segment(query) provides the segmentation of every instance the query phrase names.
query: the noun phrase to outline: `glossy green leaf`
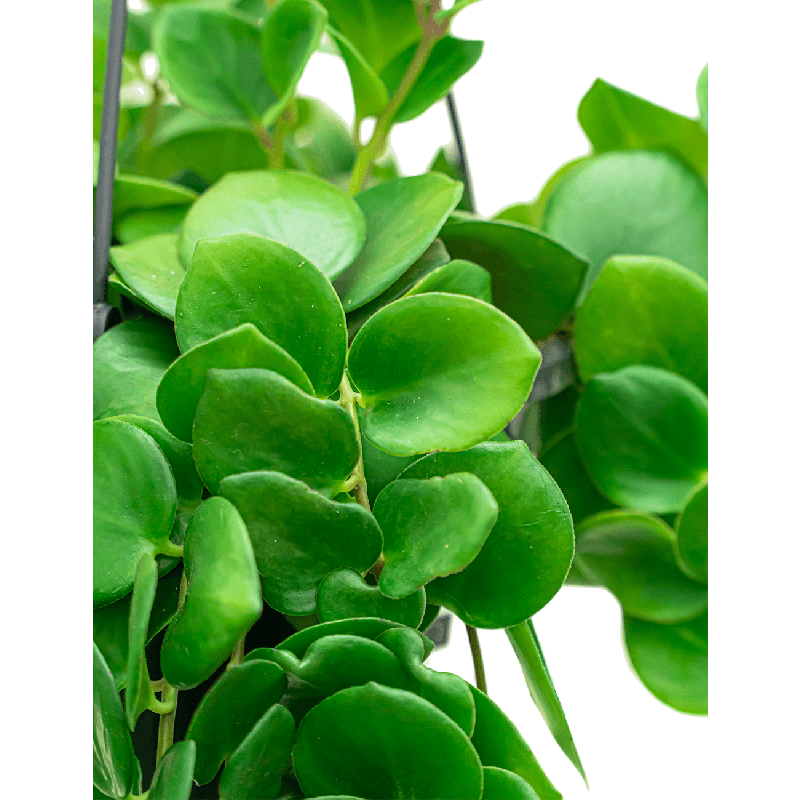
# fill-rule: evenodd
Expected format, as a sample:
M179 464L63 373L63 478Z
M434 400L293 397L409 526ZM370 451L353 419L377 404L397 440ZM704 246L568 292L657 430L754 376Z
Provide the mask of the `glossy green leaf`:
M170 6L161 13L153 32L153 44L163 76L168 80L170 89L185 105L212 118L255 122L278 99L265 77L258 26L245 17L222 9L187 5Z
M351 794L374 800L392 797L421 797L445 800L479 800L482 789L482 773L477 754L466 734L446 715L427 701L409 692L370 683L342 691L324 700L308 712L299 726L293 757L294 770L304 792L310 797L326 793ZM442 764L458 764L458 770L442 769Z
M261 581L264 598L271 607L286 614L301 615L315 612L315 594L321 580L330 572L341 567L350 567L362 573L372 566L380 555L382 541L379 527L370 513L357 504L338 503L310 490L306 484L278 472L249 472L230 476L220 483L219 492L238 508L246 523L252 541ZM310 450L310 460L314 460L314 453Z
M197 758L194 779L200 785L210 782L215 776L223 761L229 759L264 714L282 697L287 683L285 674L278 665L260 660L251 660L226 670L214 683L202 699L192 717L186 735L186 740L193 740L197 747Z
M699 111L700 123L704 130L708 132L708 64L706 64L699 75L696 88L696 93Z
M197 192L172 182L138 175L120 174L115 178L113 211L115 218L122 217L133 210L154 209L173 207L183 208L192 204L197 197Z
M422 623L418 627L419 630L425 632L433 623L435 621L441 610L441 606L430 603L426 603L426 608Z
M182 353L244 323L251 323L297 361L321 397L333 394L341 381L346 355L347 339L342 308L330 284L320 272L299 254L276 242L249 234L239 234L203 242L199 245L178 296L176 331Z
M262 603L256 564L247 530L237 509L224 498L213 497L204 501L197 510L187 531L184 558L187 567L188 583L184 602L168 628L161 649L161 665L164 676L170 684L180 689L191 688L209 677L231 653L237 643L261 615Z
M123 245L128 245L140 240L154 236L170 235L178 235L188 207L184 205L176 206L172 205L149 209L136 209L127 213L119 219L115 220L113 228L114 234Z
M150 615L154 601L158 577L157 565L152 555L146 554L140 560L137 567L130 608L129 627L129 643L126 676L125 705L126 720L131 731L135 729L137 718L148 708L155 697L151 684L146 660L145 651Z
M653 513L667 513L680 511L697 485L705 480L707 469L708 404L706 396L690 381L662 369L646 366L630 366L612 373L602 373L589 380L578 404L576 418L578 447L592 481L615 504Z
M179 354L172 325L153 319L141 319L124 322L113 327L96 340L93 352L93 372L94 418L99 419L126 414L133 414L159 420L156 404L156 389L165 371Z
M280 796L280 783L282 775L289 763L295 732L295 725L291 713L281 705L273 705L247 735L228 761L220 781L219 791L221 800L271 800Z
M531 620L528 620L506 630L521 668L530 694L558 745L588 784L585 772L568 724L561 702L557 694Z
M324 178L332 178L351 172L356 156L356 149L347 124L334 110L318 99L300 97L295 100L296 118L289 126L289 135L284 145L287 158L294 168L309 172Z
M708 148L707 135L697 120L691 119L659 106L598 78L581 101L578 110L578 120L593 148L595 153L624 150L663 150L671 153L701 175L707 174Z
M313 393L311 383L297 362L281 347L265 336L251 323L244 323L189 349L173 363L164 375L159 385L156 396L158 411L167 428L176 436L185 441L191 441L194 418L205 387L207 373L209 369L257 368L270 370L282 376L309 394Z
M497 767L483 767L484 787L482 800L539 800L539 796L526 781L514 773Z
M272 239L298 252L330 279L336 277L356 258L364 243L366 229L363 215L355 201L342 191L318 177L301 172L265 170L227 174L193 204L186 216L179 245L179 254L182 261L189 265L198 240L240 233L249 233Z
M397 478L404 469L417 460L417 456L400 457L389 454L374 445L362 434L361 438L362 454L367 484L369 499L372 505L380 493L386 486Z
M431 173L390 180L363 191L356 196L356 201L366 220L366 241L362 250L351 264L336 280L334 284L346 312L358 308L379 295L400 277L428 248L460 199L463 190L462 185L442 175Z
M461 259L455 259L435 269L416 282L406 294L415 295L430 292L442 292L470 296L488 303L492 303L491 275L482 267L472 262Z
M398 480L388 485L376 499L373 511L384 536L384 566L379 580L380 591L388 597L402 598L408 596L435 578L459 572L472 562L486 541L498 517L498 503L480 479L470 473L457 473L441 478L437 477L425 480Z
M526 780L542 800L562 800L562 796L549 780L526 742L515 726L502 710L488 697L474 686L469 686L476 707L476 724L471 739L484 767L498 767L509 771Z
M574 345L577 364L584 383L597 373L614 371L630 365L644 364L665 369L686 377L706 392L708 377L708 284L693 273L666 259L636 256L616 256L607 261L577 314L574 325Z
M464 184L464 192L461 199L456 207L456 211L473 212L473 200L469 195L469 191L466 182L466 178L455 141L452 141L438 149L426 171L442 173L452 179Z
M500 311L474 298L437 293L428 293L399 300L380 310L363 326L354 340L348 359L349 371L361 394L361 403L366 407L364 434L380 447L395 455L414 455L438 449L460 451L497 433L512 419L526 401L542 356L520 327Z
M110 248L110 259L117 272L136 296L169 320L175 318L175 303L180 285L186 270L177 258L177 234L165 234L141 239L133 243Z
M362 120L372 116L378 116L388 103L389 97L387 89L384 83L365 59L356 49L352 43L338 30L329 27L328 32L335 42L348 71L353 92L356 120Z
M625 614L658 623L673 623L695 617L708 607L708 596L706 587L688 578L678 567L674 554L675 534L661 519L644 514L623 510L617 510L598 514L585 520L576 534L576 561L582 570L594 578L598 584L605 586L617 597Z
M509 627L527 619L546 605L562 585L572 561L574 542L571 521L566 503L555 482L522 442L484 443L465 451L454 453L434 453L416 462L401 475L402 479L414 479L468 472L480 478L495 498L499 509L498 519L477 557L461 572L432 582L425 588L430 600L450 608L468 624L488 628Z
M352 417L336 402L311 398L284 378L271 371L260 369L213 369L208 372L205 390L198 407L193 429L194 455L199 473L210 490L216 492L223 478L236 473L279 470L317 490L326 489L337 495L357 463L359 452Z
M158 763L151 786L147 794L147 800L189 800L191 791L196 757L196 746L193 740L177 742L173 744Z
M572 171L557 185L546 206L542 226L545 233L575 252L587 258L591 265L579 297L580 304L608 258L618 254L649 255L671 259L707 279L708 227L708 191L702 179L669 154L649 151L605 152L589 160Z
M327 622L356 617L376 617L394 620L412 628L417 628L423 619L425 608L425 588L418 588L404 595L402 599L394 599L383 594L378 587L367 584L358 571L348 568L341 568L331 572L320 582L317 592L316 605L319 618L322 622Z
M664 625L640 620L626 616L624 620L625 644L632 667L647 689L660 700L678 711L694 714L708 714L708 617L707 613L692 620L674 625Z
M97 646L93 644L93 785L107 796L121 800L126 797L136 788L138 768L125 716L113 678Z
M423 68L408 94L393 118L394 124L409 121L423 113L435 103L444 98L454 83L469 71L477 62L482 52L484 43L480 41L461 39L447 35L439 39L433 46ZM380 76L388 91L390 97L396 93L418 49L415 43L390 62Z
M706 582L708 578L708 486L706 483L694 493L681 513L676 525L677 540L676 544L677 550L678 564L685 573L696 580Z
M93 600L95 605L107 604L127 594L133 586L137 565L143 555L161 553L173 554L174 548L169 542L169 535L175 518L177 499L174 479L164 455L154 440L137 427L117 420L104 420L93 423L93 490L94 502L93 525Z
M515 223L479 220L457 221L448 222L441 232L441 238L453 258L467 258L479 264L491 274L492 302L519 323L532 339L541 340L557 330L574 308L579 291L587 273L588 266L583 259L543 234Z

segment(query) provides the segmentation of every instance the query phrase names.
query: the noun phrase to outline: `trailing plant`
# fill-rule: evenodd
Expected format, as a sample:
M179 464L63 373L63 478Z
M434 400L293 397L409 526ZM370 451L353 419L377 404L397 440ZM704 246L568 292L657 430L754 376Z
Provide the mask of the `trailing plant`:
M586 777L531 620L566 583L606 587L619 599L632 667L655 696L684 712L704 713L707 632L706 83L699 84L701 120L686 119L598 80L578 109L593 152L561 167L534 202L512 206L490 221L472 214L463 160L442 149L425 175L401 176L387 145L393 124L412 120L443 97L478 60L483 45L451 36L450 21L470 0L443 8L439 0L224 0L155 4L143 13L129 12L120 106L107 300L122 316L94 345L94 797L200 798L561 798L516 728L488 695L476 629L506 629L535 703L562 751ZM321 49L343 59L352 83L356 119L351 129L321 101L296 95L310 55ZM444 606L467 624L477 685L424 664L435 644L424 633ZM95 2L95 103L102 88L110 3ZM574 346L576 371L567 360L555 374L549 358ZM157 58L157 73L144 69L149 52ZM540 396L554 378L560 391Z

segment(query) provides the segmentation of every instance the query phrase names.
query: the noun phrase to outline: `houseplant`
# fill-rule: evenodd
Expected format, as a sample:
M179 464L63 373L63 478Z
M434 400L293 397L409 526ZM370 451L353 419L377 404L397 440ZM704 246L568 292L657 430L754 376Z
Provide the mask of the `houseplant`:
M422 632L443 604L473 628L507 628L536 704L559 745L582 773L582 766L530 620L567 581L606 586L621 600L632 663L653 693L681 710L702 712L704 435L703 251L704 128L598 81L578 113L595 153L562 169L537 199L484 221L465 210L459 163L441 152L429 174L402 178L385 150L392 124L411 119L445 96L453 82L476 63L482 45L448 35L449 20L466 4L284 0L277 2L162 3L129 18L123 99L145 88L147 102L121 106L108 300L123 318L95 343L95 791L97 796L200 797L560 797L513 725L484 693L476 648L476 686L424 666L432 645ZM337 50L352 79L357 121L352 132L320 101L296 97L296 84L311 54L321 46ZM526 404L539 364L555 341L575 348L577 369L570 387L541 402ZM154 49L161 75L148 84L135 57ZM107 6L96 5L96 53L102 61ZM637 203L647 182L671 187L672 195ZM676 303L693 323L678 329L670 318ZM614 203L580 209L589 191ZM516 417L520 442L502 432ZM365 142L360 124L371 117L376 125Z

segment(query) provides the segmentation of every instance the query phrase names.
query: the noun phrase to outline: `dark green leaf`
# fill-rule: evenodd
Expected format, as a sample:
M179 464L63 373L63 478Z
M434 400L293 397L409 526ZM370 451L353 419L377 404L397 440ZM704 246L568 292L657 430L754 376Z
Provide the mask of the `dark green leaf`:
M708 485L706 484L694 493L681 513L676 525L677 539L677 553L679 565L687 575L699 581L707 582L708 578Z
M696 93L699 111L700 123L704 130L708 132L708 64L706 64L700 74L698 78L696 89Z
M484 301L488 303L492 303L491 275L480 266L472 262L460 259L456 259L436 268L418 281L406 294L413 295L429 292L442 292L470 296Z
M147 800L189 800L191 789L196 757L196 746L194 741L181 741L173 744L158 763L152 783L147 795Z
M400 457L389 454L374 445L362 434L361 439L363 461L370 501L373 505L376 498L385 487L397 478L404 469L417 460L417 456Z
M482 800L539 800L539 796L526 781L514 773L497 767L483 767L484 787Z

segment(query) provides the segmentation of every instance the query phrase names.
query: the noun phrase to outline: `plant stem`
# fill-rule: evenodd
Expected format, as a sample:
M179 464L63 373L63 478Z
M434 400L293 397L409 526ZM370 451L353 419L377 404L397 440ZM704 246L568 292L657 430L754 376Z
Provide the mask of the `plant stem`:
M466 628L474 667L476 683L476 687L485 694L487 693L486 679L484 665L479 641L476 629L472 626L466 624Z
M173 741L175 717L177 708L178 690L167 682L166 678L162 678L163 686L160 699L162 704L172 705L172 710L162 715L159 722L156 765L172 745ZM187 578L184 570L181 580L179 592L178 611L183 606L187 589Z
M357 464L347 484L355 490L355 498L363 507L369 511L370 507L367 489L367 482L365 476L359 424L356 406L359 395L354 392L345 373L343 377L339 388L340 398L338 402L350 415L354 423L359 453Z
M227 666L227 669L233 668L241 663L243 659L245 650L245 636L242 636L235 648L233 652L230 660Z

